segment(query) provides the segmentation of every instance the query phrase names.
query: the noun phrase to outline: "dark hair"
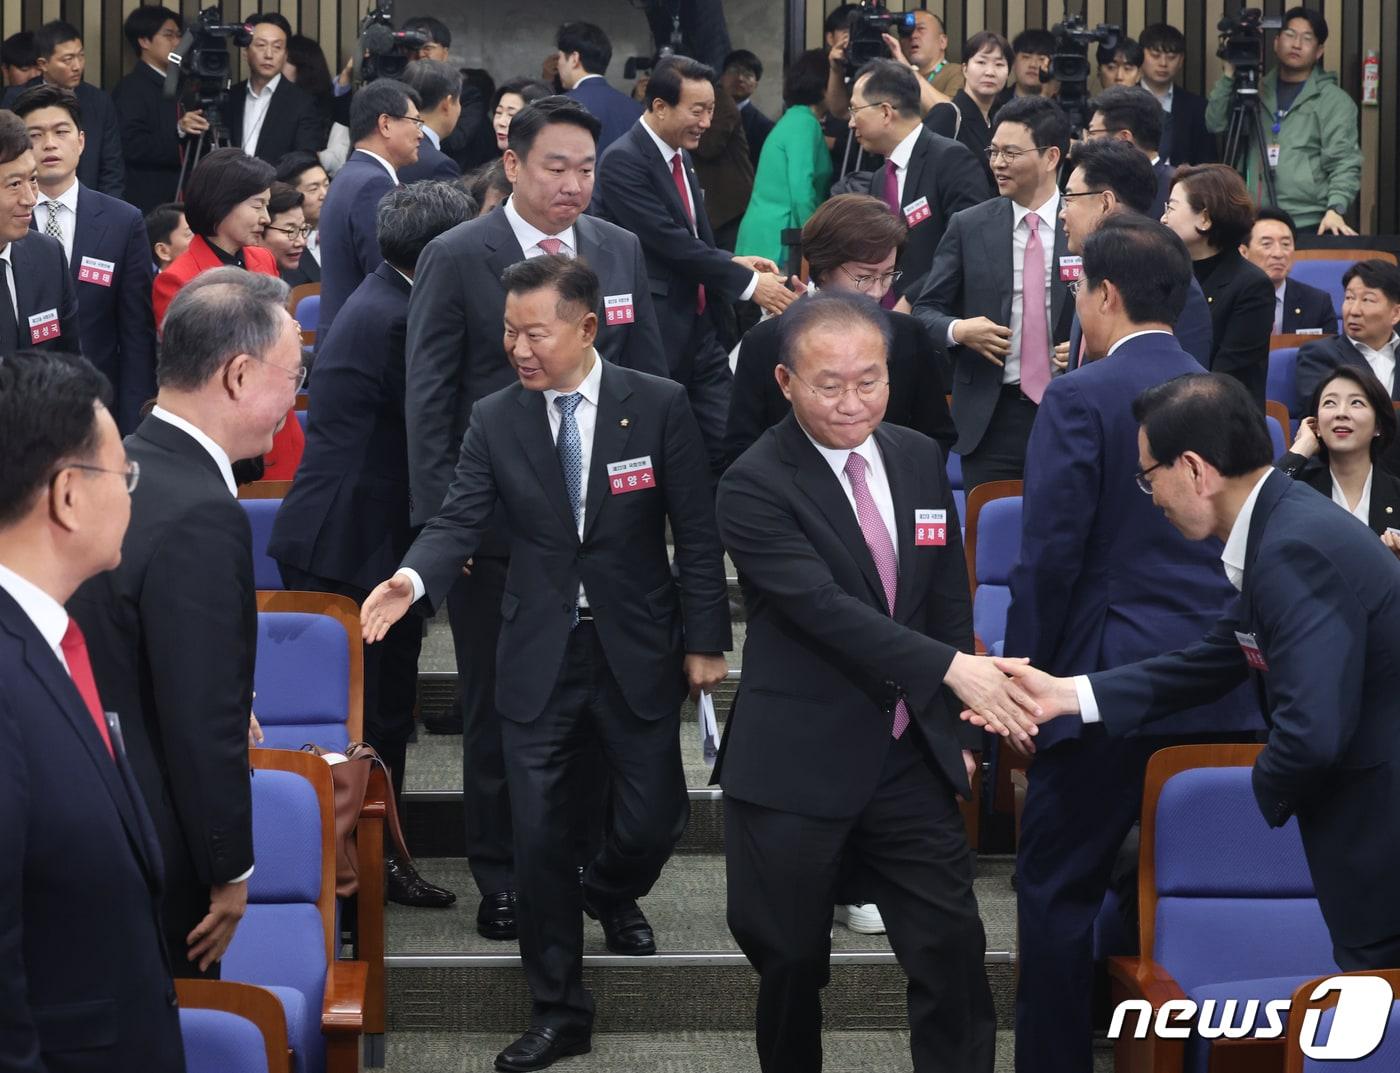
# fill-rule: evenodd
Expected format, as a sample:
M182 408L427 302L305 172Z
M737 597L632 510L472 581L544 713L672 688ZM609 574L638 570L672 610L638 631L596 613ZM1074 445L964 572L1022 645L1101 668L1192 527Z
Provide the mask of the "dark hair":
M605 32L599 27L591 23L580 21L565 22L558 28L556 36L556 48L565 55L578 52L581 65L587 73L602 75L606 73L612 54L612 46Z
M421 59L409 63L400 79L418 93L418 105L422 111L430 111L438 107L444 99L461 97L463 80L461 72L446 62L429 59Z
M1289 22L1300 18L1306 20L1317 40L1319 45L1324 45L1328 39L1329 31L1328 25L1322 13L1316 10L1300 5L1291 8L1285 11L1281 19L1281 25L1286 28Z
M81 128L82 118L81 108L76 96L71 90L47 83L41 83L19 94L11 105L11 110L23 119L33 112L45 108L60 108L67 111L76 127Z
M184 190L186 219L193 233L207 239L215 234L220 223L238 204L270 188L275 180L275 170L266 161L246 155L241 149L221 148L207 153L194 168Z
M303 150L293 150L282 156L277 162L275 177L277 181L294 185L298 182L302 174L314 167L323 167L317 155L309 151Z
M882 338L887 361L893 335L890 319L877 302L863 294L831 290L807 297L791 306L780 320L779 356L781 363L790 370L795 369L795 355L801 341L810 331L830 327L849 328L863 325L876 331Z
M503 96L509 93L520 96L527 106L546 97L554 95L553 87L537 79L522 77L509 80L496 88L491 99L488 118L493 116Z
M1042 28L1030 28L1018 33L1011 43L1012 50L1015 55L1030 54L1049 56L1053 56L1056 50L1054 33Z
M1159 148L1164 126L1164 113L1160 103L1150 91L1140 86L1111 86L1089 101L1089 114L1098 113L1102 115L1108 129L1113 132L1124 130L1130 131L1137 148L1153 153Z
M857 72L851 85L864 80L863 94L869 103L888 102L897 114L907 117L921 115L919 78L908 66L889 59L874 59L863 65Z
M571 307L597 314L600 305L601 285L597 275L583 258L568 258L561 255L546 255L520 261L507 268L502 276L502 282L508 295L513 294L519 295L547 288L554 288L559 295L556 315L565 320Z
M0 65L21 68L37 67L37 54L34 41L35 34L31 31L21 31L7 37L0 45Z
M262 25L272 25L282 30L289 42L293 32L290 22L284 16L277 12L261 12L251 16L244 20L244 25L251 27Z
M431 43L438 44L446 48L450 48L452 39L450 29L440 20L431 16L418 16L405 20L402 26L403 30L425 34Z
M33 37L37 58L50 58L59 46L74 40L82 42L82 35L78 28L68 22L61 20L54 20L42 25Z
M174 21L178 29L183 32L184 28L183 18L179 13L164 6L144 4L133 9L123 23L123 32L133 52L139 56L140 52L140 38L154 39L167 21Z
M380 116L405 116L409 102L419 106L418 94L406 85L393 79L383 78L369 83L358 90L351 99L349 121L349 137L353 145L376 133Z
M301 34L293 34L288 38L286 58L296 69L295 84L324 103L325 108L334 98L333 78L322 48L316 40Z
M1171 466L1187 451L1195 452L1227 478L1245 475L1269 466L1273 459L1272 439L1263 413L1250 392L1235 378L1223 374L1197 373L1181 375L1144 391L1133 402L1133 417L1143 427L1153 459L1164 466Z
M1286 225L1292 238L1296 241L1296 225L1292 216L1285 210L1272 206L1263 206L1256 209L1254 224L1266 220L1281 222ZM1250 234L1247 238L1252 238L1252 224Z
M297 190L292 185L278 181L272 184L267 210L269 217L273 217L293 210L302 206L304 201L304 194Z
M750 50L740 49L729 53L724 60L721 69L721 73L725 72L732 68L737 68L752 73L756 80L762 80L764 68L760 58ZM820 50L825 56L825 50Z
M106 378L82 357L70 354L23 351L0 360L0 528L8 528L24 518L61 463L91 460L99 441L94 403L109 403L111 390Z
M158 244L168 244L185 211L182 203L170 202L155 207L145 215L144 220L152 262L159 262L154 248Z
M1379 290L1393 303L1400 303L1400 267L1387 261L1376 258L1359 261L1352 265L1344 274L1342 278L1343 290L1354 279L1358 279L1367 287Z
M1174 174L1172 186L1182 185L1188 203L1194 211L1208 213L1212 226L1204 234L1209 244L1216 250L1232 249L1247 239L1255 217L1255 206L1239 173L1229 166L1221 164L1181 165Z
M1108 280L1119 290L1127 317L1135 324L1156 323L1175 324L1183 310L1193 275L1192 262L1183 241L1165 225L1134 213L1115 213L1106 218L1085 240L1083 250L1083 276L1087 286L1093 287Z
M457 69L462 77L462 96L465 101L470 101L472 90L476 93L478 100L485 101L492 98L496 91L496 84L490 73L483 68L461 67Z
M455 181L423 181L396 188L382 197L377 210L376 232L381 254L390 265L401 270L413 271L425 246L433 239L477 214L479 204Z
M1320 380L1312 395L1307 412L1315 419L1318 415L1322 397L1328 385L1338 379L1347 379L1360 387L1374 413L1377 435L1369 444L1370 456L1373 462L1390 447L1397 435L1397 418L1390 394L1369 366L1347 364L1337 365ZM1319 435L1317 457L1324 466L1328 464L1327 448Z
M786 106L808 106L820 103L824 99L829 68L829 63L826 53L819 48L803 52L789 66L784 76L783 89L783 98Z
M851 15L858 10L859 5L854 3L842 3L826 15L823 24L823 35L837 32L843 29L848 29L851 19Z
M12 112L7 110L0 110L0 164L7 164L14 161L25 153L31 151L31 143L26 126L22 120Z
M1139 42L1144 51L1152 50L1175 54L1185 53L1186 39L1181 30L1165 22L1160 22L1146 26L1140 35Z
M819 285L841 265L847 262L877 263L902 247L908 232L905 222L891 212L885 202L870 195L847 193L832 197L817 208L802 229L802 252L808 263L811 280Z
M998 110L995 120L996 128L1009 121L1026 126L1031 134L1036 147L1042 149L1053 147L1058 149L1062 158L1067 153L1070 134L1070 125L1061 107L1052 99L1041 96L1025 96L1011 98Z
M601 122L580 103L562 95L551 95L526 106L511 118L508 133L508 147L522 159L527 156L541 130L549 124L560 123L573 125L589 132L596 146L601 130Z
M683 81L715 81L716 75L712 67L686 56L672 55L660 60L653 69L647 91L649 111L651 102L658 99L671 106L679 104L683 90Z
M1110 48L1103 44L1099 44L1097 51L1097 61L1099 66L1104 66L1113 62L1118 55L1122 54L1126 63L1132 66L1141 67L1144 59L1144 49L1137 41L1130 37L1120 37L1114 47Z
M508 198L514 189L506 177L502 158L496 158L465 175L461 181L466 190L476 203L478 213L485 206L489 194L494 191Z
M1009 68L1014 61L1015 50L1005 37L995 31L983 30L968 37L963 44L962 61L965 65L977 54L988 49L1000 52Z
M1069 155L1070 170L1082 169L1085 183L1092 190L1111 190L1119 202L1132 211L1146 215L1150 212L1157 195L1158 184L1155 170L1144 153L1120 139L1077 140Z
M276 344L285 326L284 312L291 287L278 277L224 265L201 273L179 290L170 303L162 327L157 368L157 385L182 390L199 390L232 358L242 353L260 358Z

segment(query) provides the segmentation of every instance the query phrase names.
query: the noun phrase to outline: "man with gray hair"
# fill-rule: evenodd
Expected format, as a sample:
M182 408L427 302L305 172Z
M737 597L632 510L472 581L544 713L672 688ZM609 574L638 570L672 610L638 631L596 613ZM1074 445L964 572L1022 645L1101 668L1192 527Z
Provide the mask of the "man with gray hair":
M461 96L463 79L461 72L447 63L432 59L419 59L409 64L400 79L419 95L419 112L423 122L423 141L419 144L417 162L398 170L399 181L406 184L431 179L455 179L461 177L461 168L454 159L442 151L441 144L456 128L462 112Z
M284 307L290 289L280 279L223 266L202 274L179 292L168 309L157 367L158 394L154 409L125 441L128 458L140 465L141 479L134 496L119 567L89 580L70 599L69 610L86 635L98 692L107 708L119 712L131 764L162 844L166 882L163 923L174 975L218 977L219 963L245 910L253 857L247 757L256 637L256 618L251 537L247 517L237 503L231 461L265 454L304 380L298 328Z

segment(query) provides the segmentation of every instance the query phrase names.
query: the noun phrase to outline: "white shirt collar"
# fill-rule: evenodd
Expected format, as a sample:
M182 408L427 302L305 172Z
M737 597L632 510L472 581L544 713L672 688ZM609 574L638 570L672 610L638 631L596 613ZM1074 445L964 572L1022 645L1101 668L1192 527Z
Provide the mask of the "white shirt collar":
M231 495L237 497L237 486L228 456L224 449L195 425L156 404L150 414L185 432L205 449L215 462Z
M67 208L76 219L79 188L79 183L75 175L68 188L56 198L51 198L41 192L38 196L38 204L47 204L55 202Z
M1109 348L1105 356L1111 356L1122 346L1128 342L1139 337L1152 334L1172 335L1173 334L1161 329L1149 329L1131 333L1122 337Z
M441 140L436 131L426 124L422 128L422 132L424 136L431 144L435 148L440 150L441 146Z
M1246 553L1252 514L1257 500L1264 483L1274 471L1270 469L1258 481L1245 501L1232 527L1220 557L1228 580L1237 591L1242 591Z
M1338 482L1333 476L1331 496L1333 502L1369 526L1370 505L1372 490L1372 483L1375 470L1374 464L1368 472L1361 494L1354 509L1348 505L1345 495Z
M922 124L918 124L891 150L886 159L892 161L900 171L906 170L914 147L923 128Z
M673 157L680 153L680 150L672 147L661 138L646 120L645 113L638 121L643 127L659 150L668 167L670 167Z
M1276 302L1280 303L1284 301L1285 292L1288 281L1285 276L1285 280L1276 286L1275 293Z
M6 243L0 250L0 259L8 263L11 262L12 243Z
M523 218L513 204L514 194L504 202L504 213L523 252L528 256L528 251L538 246L541 239L556 238L563 242L571 253L577 254L577 245L574 226L570 226L567 230L554 235L541 231Z
M1393 332L1390 338L1378 351L1357 339L1347 337L1354 347L1365 357L1373 355L1385 357L1393 361L1396 359L1397 346L1400 342L1400 334Z
M1013 210L1013 229L1019 227L1027 215L1034 210L1042 225L1048 224L1052 234L1056 225L1060 196L1057 188L1044 203L1032 209L1024 207L1012 200Z
M353 151L362 153L376 161L385 168L396 186L399 184L399 181L396 170L392 164L380 155L362 147L356 146Z
M596 73L584 73L575 83L573 88L575 89L585 81L591 79L598 78L602 78L603 76Z
M247 91L248 97L256 100L265 96L270 97L280 84L282 76L279 72L265 85L261 94L253 90L251 77L247 84Z
M587 402L596 407L599 402L603 362L595 347L592 351L593 366L575 390L576 393L582 394ZM544 391L546 406L553 409L554 399L566 393L560 392L551 388Z
M411 289L413 285L413 279L394 266L392 265L388 265L392 270L407 282Z
M29 618L44 640L56 653L61 652L61 642L68 628L69 616L62 604L37 586L0 563L0 587L12 597L25 615Z
M846 464L851 453L856 453L866 460L870 473L880 470L884 467L873 434L854 449L832 448L822 445L803 427L803 432L832 470L838 481L844 477Z

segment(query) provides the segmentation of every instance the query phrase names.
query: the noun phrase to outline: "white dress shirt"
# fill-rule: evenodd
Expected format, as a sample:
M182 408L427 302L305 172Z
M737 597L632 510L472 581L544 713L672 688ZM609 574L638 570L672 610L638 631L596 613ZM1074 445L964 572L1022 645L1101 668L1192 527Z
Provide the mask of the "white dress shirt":
M1284 295L1287 283L1287 278L1275 288L1274 318L1272 329L1273 334L1281 334L1284 312Z
M661 154L668 172L673 172L673 159L682 153L679 149L673 148L662 139L642 117L637 121L647 133ZM690 182L689 174L682 156L682 174L687 184L692 216L690 223L692 233L698 237L698 213L703 204L700 194L695 185ZM754 272L752 280L739 297L741 301L748 301L756 289L759 281L758 273Z
M897 564L899 551L899 544L892 495L882 456L874 437L870 436L854 449L830 448L819 443L803 428L804 432L836 476L858 522L859 518L853 489L845 470L850 454L859 454L867 463L866 479L867 487L889 534Z
M315 228L309 234L306 241L306 252L311 255L319 266L321 262L321 257L319 239L319 228Z
M572 258L577 254L577 241L575 229L572 225L565 230L552 235L538 229L523 218L513 204L514 194L504 202L504 210L505 216L526 259L530 259L544 255L546 251L538 245L541 239L557 239L563 243L562 255Z
M69 616L62 604L30 581L0 563L0 590L4 591L19 605L20 609L30 620L66 672L70 672L60 644L68 628Z
M268 111L272 95L280 84L282 76L279 72L268 82L260 93L254 91L251 78L248 82L246 91L247 97L244 108L243 127L243 143L241 147L247 155L254 156Z
M1397 346L1400 342L1400 336L1393 332L1388 342L1379 351L1358 340L1348 336L1347 338L1361 355L1391 396L1394 397L1394 386Z
M237 486L233 475L229 458L223 448L195 425L157 405L152 408L150 414L183 431L200 444L215 462L231 495L237 497Z
M388 173L396 187L400 184L396 169L388 160L377 154L367 149L358 146L353 149L353 152L362 153L368 157L378 162Z
M421 128L425 139L429 141L433 148L441 150L441 140L437 132L425 123Z
M1110 346L1104 357L1110 356L1128 342L1139 337L1151 334L1161 334L1171 336L1173 333L1160 329L1150 329L1131 333L1122 337Z
M62 235L62 243L66 260L71 263L74 237L77 219L79 184L75 176L67 189L55 198L51 198L40 192L38 196L38 205L42 207L41 218L36 222L39 232L46 233L50 214L57 212Z
M1371 499L1374 470L1373 465L1367 475L1360 497L1354 507L1348 504L1346 497L1341 487L1333 476L1331 496L1333 502L1365 524L1369 526L1370 503Z
M12 260L12 243L6 243L0 251L0 262L3 262L5 281L8 290L11 307L14 313L17 324L19 317L16 288Z
M923 124L917 124L910 132L888 155L887 161L894 163L896 170L899 203L902 209L905 202L904 193L908 175L908 167L913 150L923 129ZM877 189L872 189L871 193L878 197L883 196L884 185L884 176L880 175L876 184Z
M1156 98L1166 114L1169 116L1172 111L1172 107L1174 91L1174 84L1170 84L1164 94L1159 94L1154 90L1150 90Z

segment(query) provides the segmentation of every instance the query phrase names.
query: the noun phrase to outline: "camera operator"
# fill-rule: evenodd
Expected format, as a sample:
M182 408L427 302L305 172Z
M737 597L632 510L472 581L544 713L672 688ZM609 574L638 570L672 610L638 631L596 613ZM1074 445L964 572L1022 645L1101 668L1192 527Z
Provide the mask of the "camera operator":
M1362 160L1358 132L1357 104L1339 85L1337 76L1319 67L1329 31L1322 14L1301 6L1287 10L1273 46L1279 65L1259 79L1258 88L1269 158L1275 177L1277 206L1290 213L1300 228L1315 228L1318 234L1356 235L1342 217L1359 193ZM1235 67L1225 62L1224 73L1210 92L1206 115L1207 129L1218 134L1229 126L1231 98L1235 89ZM1245 174L1246 183L1261 202L1262 176L1257 151L1251 143Z
M925 115L937 104L951 102L951 94L955 89L944 92L935 85L938 80L950 85L949 67L944 57L947 39L940 22L928 11L913 12L915 22L909 38L913 59L906 55L898 37L888 31L880 35L891 59L911 69L917 77L920 92L919 115ZM845 40L837 39L828 52L830 67L827 94L827 108L832 117L844 120L848 118L851 92L855 68L848 61L852 20L877 17L890 14L877 4L864 5L849 12ZM856 57L856 65L861 67L868 57ZM900 24L892 21L889 29L894 29ZM927 17L920 21L919 14Z

